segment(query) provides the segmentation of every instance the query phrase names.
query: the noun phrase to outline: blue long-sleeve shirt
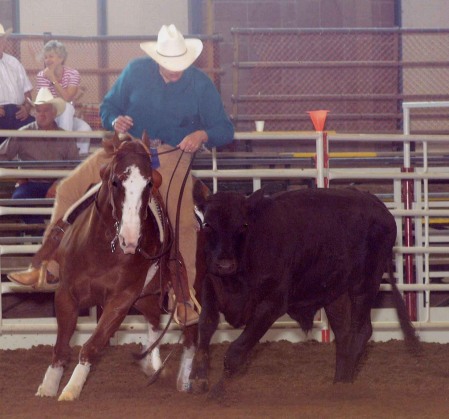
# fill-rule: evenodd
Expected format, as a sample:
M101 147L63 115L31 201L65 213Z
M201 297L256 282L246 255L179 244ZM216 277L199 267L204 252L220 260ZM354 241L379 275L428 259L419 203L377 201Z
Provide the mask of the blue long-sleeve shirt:
M132 136L140 138L145 129L150 138L158 138L162 141L173 146L177 146L185 136L197 130L205 130L208 135L207 147L216 147L225 145L233 141L234 128L224 109L220 95L207 75L200 70L192 66L185 70L181 78L175 82L165 83L159 72L159 67L151 58L145 57L132 60L123 71L105 97L100 107L100 113L103 125L107 129L112 129L112 122L118 115L127 115L133 118L133 126L129 131Z

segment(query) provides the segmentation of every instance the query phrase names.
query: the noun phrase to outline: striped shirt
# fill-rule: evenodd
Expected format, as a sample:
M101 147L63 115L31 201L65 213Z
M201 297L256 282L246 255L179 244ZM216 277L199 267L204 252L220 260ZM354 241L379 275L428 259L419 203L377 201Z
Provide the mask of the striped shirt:
M63 73L62 78L58 81L64 89L70 86L80 86L80 76L79 72L75 69L69 67L63 66ZM60 96L59 95L53 84L44 75L42 70L36 75L36 87L37 91L43 87L48 87L55 98Z

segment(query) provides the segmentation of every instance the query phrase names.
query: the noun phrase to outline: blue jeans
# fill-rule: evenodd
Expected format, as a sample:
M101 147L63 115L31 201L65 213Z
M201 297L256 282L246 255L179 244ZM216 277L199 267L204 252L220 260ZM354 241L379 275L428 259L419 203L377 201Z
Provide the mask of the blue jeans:
M3 105L4 110L6 114L0 118L0 129L16 130L23 126L28 124L34 121L35 119L34 117L30 116L26 119L22 121L17 119L16 119L15 115L18 109L17 105ZM0 145L6 138L4 137L0 137Z
M23 183L16 188L12 195L12 199L33 199L45 198L47 193L51 186L53 182L37 182L29 181L24 183ZM45 222L46 217L41 215L25 215L21 217L25 223L30 224L40 224Z

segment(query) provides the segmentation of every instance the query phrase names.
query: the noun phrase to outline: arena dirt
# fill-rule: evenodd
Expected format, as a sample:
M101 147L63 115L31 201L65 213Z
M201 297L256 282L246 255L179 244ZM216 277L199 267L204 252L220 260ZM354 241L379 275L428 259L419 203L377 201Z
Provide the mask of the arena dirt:
M245 371L227 382L225 396L218 400L202 395L178 393L175 389L177 367L180 356L180 347L167 345L162 348L163 355L176 348L164 373L154 385L147 385L147 379L132 359L132 353L140 350L138 345L113 346L105 349L93 367L79 400L72 402L59 402L55 399L35 397L36 390L50 361L52 348L48 346L40 346L27 350L0 350L0 418L34 419L95 418L226 418L312 418L449 418L449 344L423 343L424 353L418 358L409 355L402 340L382 343L370 343L354 384L332 384L334 368L334 345L315 342L298 343L280 342L259 344L252 353ZM216 383L221 375L223 356L228 344L213 345L211 364L211 383ZM74 348L69 371L75 366L78 348ZM64 385L69 377L68 371L63 378Z

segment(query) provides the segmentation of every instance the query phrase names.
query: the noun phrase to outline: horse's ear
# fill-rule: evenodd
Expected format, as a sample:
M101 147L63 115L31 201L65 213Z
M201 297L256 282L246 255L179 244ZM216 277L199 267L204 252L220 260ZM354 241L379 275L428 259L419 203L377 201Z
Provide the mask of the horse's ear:
M102 139L102 143L103 147L108 154L112 154L113 152L117 150L120 144L120 140L119 136L117 132L114 132L113 136L109 133Z
M107 180L109 177L109 171L107 170L109 166L108 164L103 164L100 168L100 176L102 180Z
M142 138L141 139L144 145L149 149L150 149L150 140L146 130L144 130L142 134Z
M152 173L151 178L152 176L153 189L158 190L162 182L162 177L160 173L155 169L152 169ZM154 192L156 192L155 190Z

